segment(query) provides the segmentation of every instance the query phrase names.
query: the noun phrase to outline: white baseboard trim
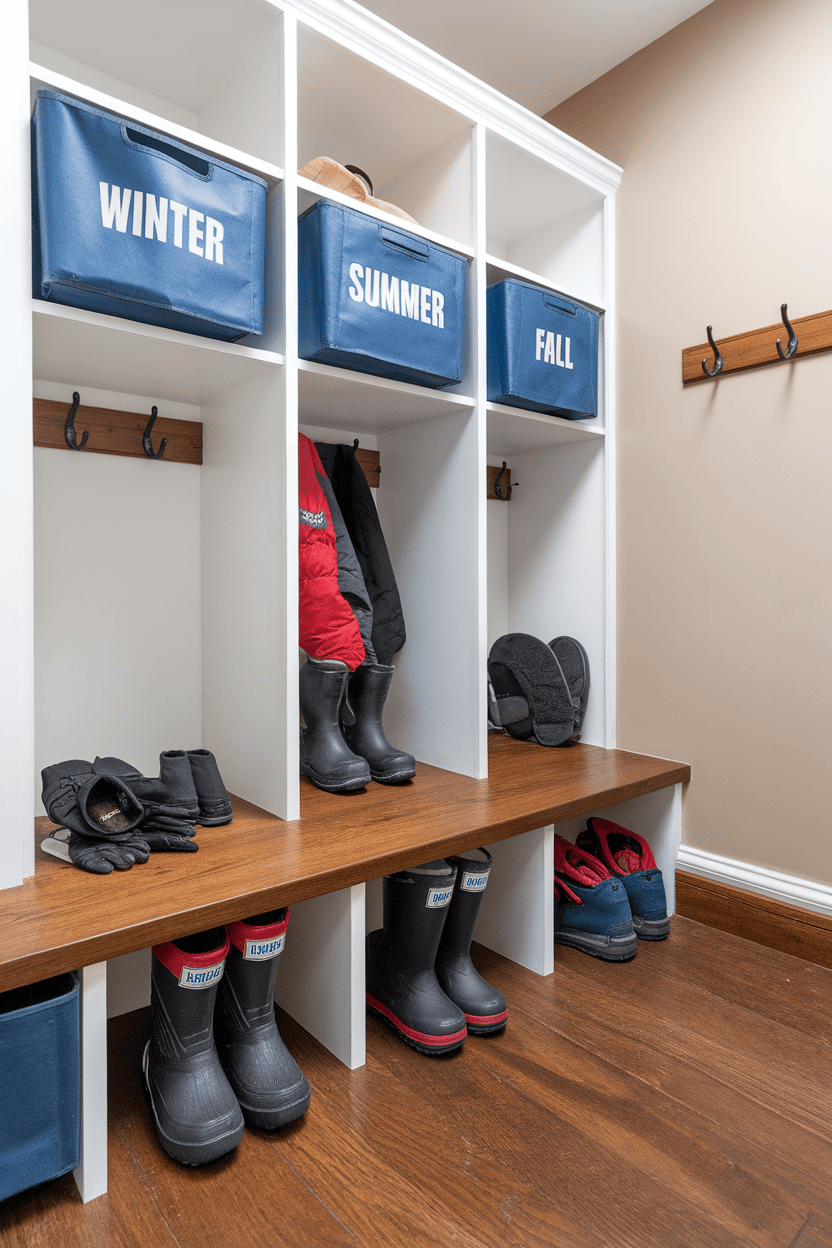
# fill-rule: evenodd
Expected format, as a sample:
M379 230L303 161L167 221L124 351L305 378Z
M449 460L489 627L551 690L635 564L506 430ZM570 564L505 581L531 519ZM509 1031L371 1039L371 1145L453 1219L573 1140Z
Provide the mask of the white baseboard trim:
M678 851L677 869L766 896L780 902L812 911L832 918L832 886L804 879L682 845Z

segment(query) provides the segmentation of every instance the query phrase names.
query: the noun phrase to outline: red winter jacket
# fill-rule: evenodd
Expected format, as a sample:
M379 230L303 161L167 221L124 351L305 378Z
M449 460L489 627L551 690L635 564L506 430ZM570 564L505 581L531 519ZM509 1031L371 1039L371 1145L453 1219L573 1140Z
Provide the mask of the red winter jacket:
M366 657L356 618L350 606L339 591L336 537L326 499L316 474L325 474L313 442L299 433L299 645L312 658L342 660L353 671Z

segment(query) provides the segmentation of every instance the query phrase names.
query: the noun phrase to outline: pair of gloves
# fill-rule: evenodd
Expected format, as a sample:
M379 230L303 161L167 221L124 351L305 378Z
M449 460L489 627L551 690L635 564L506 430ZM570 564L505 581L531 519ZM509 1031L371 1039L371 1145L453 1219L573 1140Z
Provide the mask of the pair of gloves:
M197 852L199 847L194 839L196 821L205 826L216 826L230 822L233 810L213 754L206 750L162 752L159 778L146 777L130 764L113 757L97 758L91 763L85 760L67 760L42 770L43 802L50 818L70 830L68 848L71 861L81 869L98 875L131 868L134 864L146 862L151 851Z

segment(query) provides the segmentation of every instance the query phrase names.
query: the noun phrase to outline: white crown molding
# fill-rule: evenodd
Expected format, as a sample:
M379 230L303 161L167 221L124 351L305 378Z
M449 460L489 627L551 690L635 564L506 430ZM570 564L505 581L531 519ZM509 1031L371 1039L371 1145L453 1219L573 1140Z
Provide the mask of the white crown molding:
M804 879L682 845L679 850L676 867L699 876L769 897L780 902L832 917L832 886Z
M554 127L523 107L368 11L352 0L268 0L277 7L294 11L302 21L334 39L357 55L371 61L473 121L481 122L506 139L517 142L547 161L553 161L565 172L589 184L600 193L606 195L616 192L622 173L620 167Z

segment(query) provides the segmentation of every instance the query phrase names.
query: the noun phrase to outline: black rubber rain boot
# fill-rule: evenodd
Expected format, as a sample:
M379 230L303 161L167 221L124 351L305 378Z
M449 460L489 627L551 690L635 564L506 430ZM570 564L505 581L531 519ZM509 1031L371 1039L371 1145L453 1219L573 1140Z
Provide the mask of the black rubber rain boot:
M442 991L433 968L453 889L457 869L440 860L385 877L383 883L383 928L370 933L366 942L366 997L369 1010L391 1026L406 1043L421 1052L434 1055L450 1052L460 1047L466 1036L465 1014Z
M197 820L201 827L224 826L232 820L233 812L229 796L224 784L214 755L208 749L188 750L187 755L198 799L199 815Z
M436 972L439 983L445 993L464 1013L468 1031L476 1036L499 1032L505 1027L508 1013L504 996L483 979L476 970L471 959L470 952L475 923L493 861L487 850L480 848L446 860L457 868L455 885L436 960Z
M350 748L367 761L373 781L385 784L401 784L413 778L416 770L415 758L408 753L395 749L386 739L382 725L383 710L395 667L376 663L363 663L349 678L347 715L343 717L345 721L344 736ZM349 724L349 709L354 713L355 723Z
M316 787L328 792L349 792L364 788L371 779L370 769L365 759L353 753L343 738L340 727L340 713L346 689L349 670L346 664L337 660L317 660L308 657L299 674L300 705L306 726L301 732L300 773L308 777Z
M219 988L215 1028L216 1040L221 1062L248 1125L270 1129L284 1126L305 1114L310 1102L310 1088L307 1080L287 1049L279 1033L275 1018L274 985L288 922L288 908L274 911L230 924L228 928L231 945L224 976Z
M213 1018L215 1001L230 943L225 928L217 928L153 948L151 994L153 1034L144 1051L143 1072L158 1137L165 1151L177 1161L193 1167L216 1159L234 1149L242 1140L244 1121L240 1106L222 1069L213 1039Z

